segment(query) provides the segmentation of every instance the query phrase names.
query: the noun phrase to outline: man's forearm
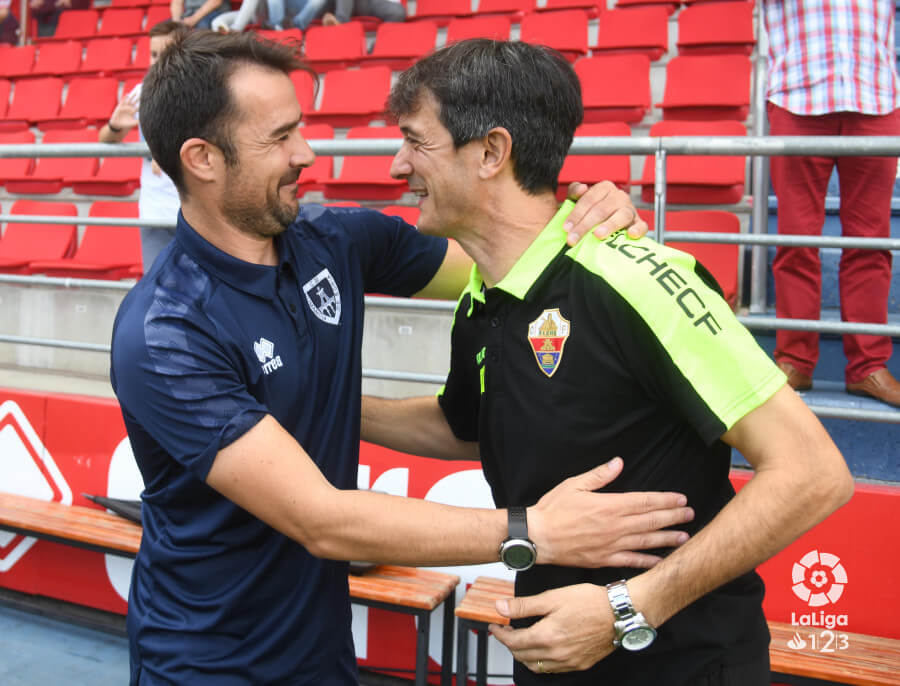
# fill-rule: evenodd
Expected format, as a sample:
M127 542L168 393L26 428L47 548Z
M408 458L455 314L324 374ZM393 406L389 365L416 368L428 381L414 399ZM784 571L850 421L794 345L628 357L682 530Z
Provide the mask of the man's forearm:
M687 543L654 568L628 581L635 605L651 623L660 624L698 598L764 562L818 523L847 501L852 493L852 481L842 457L824 429L792 391L782 388L772 405L756 411L769 413L769 421L748 425L739 430L738 447L757 469L752 479L717 516Z
M477 442L461 441L454 436L435 397L431 396L401 399L391 399L363 396L362 407L361 439L372 443L410 454L445 459L479 459Z

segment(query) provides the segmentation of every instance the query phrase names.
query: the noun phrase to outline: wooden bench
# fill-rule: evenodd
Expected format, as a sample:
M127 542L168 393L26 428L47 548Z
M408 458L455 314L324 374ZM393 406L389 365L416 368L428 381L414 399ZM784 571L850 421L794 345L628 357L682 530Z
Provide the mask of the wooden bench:
M900 640L846 632L836 628L833 633L846 635L846 640L827 647L847 646L832 652L822 652L822 644L813 645L809 637L809 628L768 621L771 636L770 655L773 683L779 683L779 675L788 675L834 683L864 686L900 686ZM477 636L476 667L476 683L480 686L486 684L488 624L508 625L508 620L497 613L494 604L496 599L513 596L513 582L480 576L466 593L456 610L458 621L457 683L465 683L462 676L468 673L468 631L475 631ZM806 646L791 648L787 643L795 638L795 632L804 640Z
M452 680L453 610L455 603L455 589L459 582L459 576L428 570L396 566L377 566L358 575L349 575L350 600L358 604L416 616L418 620L415 684L423 686L427 683L428 652L431 614L439 605L444 605L441 685L449 686ZM138 552L142 533L140 526L101 509L50 502L0 492L0 529L76 547L133 559Z

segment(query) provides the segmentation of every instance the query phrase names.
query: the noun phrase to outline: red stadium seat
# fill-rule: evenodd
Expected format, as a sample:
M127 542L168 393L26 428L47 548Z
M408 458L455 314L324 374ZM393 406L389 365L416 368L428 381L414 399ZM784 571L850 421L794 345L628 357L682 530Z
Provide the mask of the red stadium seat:
M446 26L455 18L469 17L473 15L470 0L417 0L415 15L409 16L407 20L416 20L427 19L433 21L440 27Z
M150 6L151 2L150 0L111 0L109 7L110 6L115 8L134 7L146 7Z
M353 21L335 26L317 26L309 28L306 34L305 51L305 61L318 71L326 71L342 69L358 64L366 53L366 45L365 32L361 23Z
M415 226L420 215L420 211L418 207L401 205L388 205L380 208L380 211L387 216L395 216L399 217L409 224Z
M606 1L600 2L596 0L546 0L544 7L534 8L538 11L551 11L565 9L580 9L586 12L589 18L594 19L606 10Z
M65 186L70 185L69 178L94 175L97 165L97 159L92 157L66 158L44 157L37 160L33 170L29 175L18 178L10 178L6 184L6 189L12 193L56 194ZM44 135L42 143L82 143L97 142L97 130L81 129L68 131L60 130L49 131Z
M77 73L81 67L83 46L81 42L73 41L56 42L41 44L38 51L35 63L31 72L30 76L65 76Z
M141 266L141 245L139 228L132 226L101 226L91 225L86 227L80 244L70 258L33 260L29 265L31 272L57 277L87 278L116 280L136 275ZM138 203L109 202L94 202L88 214L93 217L138 218Z
M77 236L76 224L30 224L9 222L0 242L0 272L16 274L31 274L30 263L35 260L59 259L71 254L74 249ZM11 208L10 215L67 216L77 217L77 209L74 204L42 202L22 199L15 202Z
M668 15L672 15L680 4L680 0L617 0L615 8L628 8L639 7L656 6L664 8Z
M384 200L394 200L400 198L408 187L405 180L391 178L389 171L393 156L344 156L342 168L338 177L325 183L324 196L331 199ZM358 127L350 129L347 139L374 138L402 138L399 127L389 127Z
M649 6L611 10L603 14L599 21L597 44L592 47L593 54L642 53L653 61L660 59L668 50L668 15L664 7L657 6Z
M736 244L712 243L681 243L671 234L667 234L666 243L670 246L690 253L711 272L722 289L724 298L734 310L737 304L739 255L740 247ZM737 216L730 212L714 210L667 212L665 226L667 231L681 231L727 233L740 233L740 222Z
M570 155L566 159L559 175L557 196L560 201L565 199L568 185L575 181L591 184L604 180L610 180L623 190L628 191L630 187L631 173L629 155ZM579 126L575 133L575 137L605 137L620 136L629 137L631 133L629 126L621 122L614 123L590 123Z
M484 16L486 17L456 18L451 20L447 28L446 44L474 38L484 38L504 41L509 40L511 27L509 18L500 16Z
M70 175L65 179L72 187L74 193L81 195L127 196L132 194L140 185L140 178L142 166L142 159L134 157L112 157L101 159L99 167L94 174L86 175Z
M333 178L333 156L327 155L317 155L315 160L311 166L302 170L298 183L298 197L312 191L323 191L325 183ZM301 127L300 132L307 141L321 139L334 139L334 131L331 126L324 124L315 124Z
M663 118L694 121L731 119L742 121L746 119L749 111L750 93L750 80L752 67L750 59L742 55L709 55L693 56L689 55L672 58L667 64L664 100L656 105L664 110Z
M11 81L4 79L0 79L0 120L2 120L6 115L8 109L11 90Z
M34 160L31 158L0 158L0 185L5 185L7 178L20 178L28 175L33 168ZM32 144L35 142L34 135L27 128L21 131L6 133L0 133L0 145L11 144Z
M611 121L621 121L632 123L641 121L650 107L650 61L645 55L635 54L625 54L593 57L580 60L574 66L575 71L581 81L585 113L584 122L589 123Z
M50 37L37 38L38 43L55 40L66 40L90 38L96 36L100 13L94 9L77 10L67 9L59 15L59 20L54 35Z
M26 129L40 120L54 119L59 113L63 81L57 78L43 78L41 79L27 79L19 80L16 84L12 99L5 119L0 121L0 131L13 131Z
M364 57L364 65L369 66L383 65L395 70L402 70L412 65L415 60L434 50L437 37L437 25L430 21L418 21L420 22L403 23L387 22L380 25L376 32L375 43L371 54Z
M301 109L304 116L313 108L315 97L316 83L310 73L302 70L296 70L290 74Z
M133 43L130 38L102 38L86 42L86 49L85 56L79 71L84 74L94 74L106 76L119 75L128 72L132 69L131 59Z
M154 4L148 8L146 16L146 30L147 32L158 23L171 18L171 13L168 2L164 4Z
M521 21L520 30L520 39L525 42L544 45L554 48L572 62L586 55L588 50L588 18L586 13L580 10L563 10L555 12L535 12L525 15Z
M701 204L729 204L739 202L743 196L745 177L745 158L741 156L713 156L669 155L667 159L667 200L672 203ZM739 122L726 120L694 122L680 121L661 121L651 127L649 136L746 136L746 128ZM645 158L641 181L643 201L653 203L655 175L655 159L652 155Z
M121 37L141 35L145 33L142 28L144 17L144 10L140 8L112 8L104 11L97 36L106 37Z
M386 67L378 66L359 70L333 71L325 75L322 81L322 100L318 110L307 113L307 119L314 123L328 123L336 127L347 127L365 125L373 120L383 118L385 102L390 89L391 70Z
M258 29L254 31L256 35L267 40L274 42L292 45L301 45L303 37L303 32L297 28L292 28L281 30L268 30Z
M52 119L37 120L37 125L41 130L81 128L106 123L117 102L118 80L114 78L100 77L80 77L72 79L69 84L65 100L58 114Z
M149 36L141 36L136 39L135 44L135 54L128 71L121 74L123 78L132 76L141 78L149 68L150 53Z
M500 15L509 17L513 22L520 22L526 13L531 11L535 8L536 4L535 0L479 0L477 14L482 16L487 15Z
M741 2L707 2L690 5L681 11L678 18L678 51L681 55L737 53L750 56L755 44L753 32L753 2L739 1Z
M34 64L36 55L36 45L17 46L13 46L5 44L0 44L0 78L8 78L13 79L30 74Z

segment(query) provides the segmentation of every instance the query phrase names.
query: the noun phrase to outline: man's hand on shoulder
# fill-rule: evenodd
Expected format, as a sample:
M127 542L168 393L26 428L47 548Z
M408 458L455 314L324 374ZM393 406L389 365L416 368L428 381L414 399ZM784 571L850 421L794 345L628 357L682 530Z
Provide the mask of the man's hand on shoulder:
M611 181L604 181L590 187L582 183L574 182L569 185L568 198L576 202L575 207L565 223L564 227L568 234L568 245L574 245L592 229L598 238L604 238L617 230L627 230L630 238L639 238L647 233L649 229L648 225L640 218L627 193L619 189Z
M535 506L528 508L529 535L537 547L539 564L557 564L584 568L615 567L648 568L660 561L658 556L634 552L638 550L673 547L683 543L688 539L687 533L661 529L691 521L694 515L683 494L666 492L598 493L593 492L613 481L622 472L623 462L619 457L584 474L567 479L543 496Z

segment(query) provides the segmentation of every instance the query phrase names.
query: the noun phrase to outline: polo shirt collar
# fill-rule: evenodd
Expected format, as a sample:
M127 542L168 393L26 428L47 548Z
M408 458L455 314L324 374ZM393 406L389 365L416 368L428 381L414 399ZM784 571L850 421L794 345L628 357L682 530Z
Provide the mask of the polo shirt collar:
M567 235L563 228L563 224L574 207L574 202L568 199L563 202L558 211L499 283L495 287L502 290L519 299L523 300L533 284L567 243ZM465 292L470 294L470 303L467 316L471 316L476 301L484 304L485 299L483 278L476 265L473 265Z
M258 297L269 299L275 298L277 291L277 277L279 272L290 260L290 252L289 241L285 240L287 231L274 239L280 262L279 268L246 262L232 256L210 243L188 224L179 209L175 238L184 251L206 270L232 287Z

